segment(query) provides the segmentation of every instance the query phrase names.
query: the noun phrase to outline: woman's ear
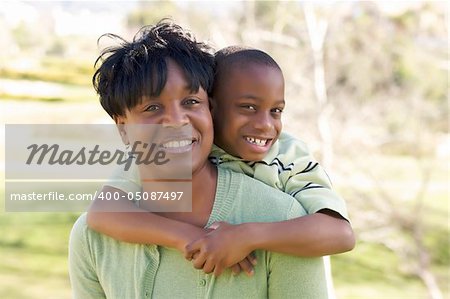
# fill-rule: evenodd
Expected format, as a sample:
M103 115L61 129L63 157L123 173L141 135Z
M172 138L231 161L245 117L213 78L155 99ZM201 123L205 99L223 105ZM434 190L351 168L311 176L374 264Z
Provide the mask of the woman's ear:
M129 145L130 143L126 130L126 117L120 116L114 116L114 120L118 129L120 135L123 143L126 145Z
M213 118L214 118L214 114L216 109L213 98L211 97L208 98L209 104L209 106L210 112Z

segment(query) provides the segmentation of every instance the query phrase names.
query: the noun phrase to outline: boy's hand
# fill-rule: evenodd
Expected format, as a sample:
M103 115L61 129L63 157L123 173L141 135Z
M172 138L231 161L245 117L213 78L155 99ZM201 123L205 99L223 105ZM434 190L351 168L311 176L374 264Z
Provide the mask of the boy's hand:
M231 271L232 269L233 274L237 275L242 271L244 271L248 276L252 276L254 273L254 269L253 267L257 264L257 260L253 253L250 253L246 258L238 263L231 266ZM217 272L215 268L214 272L214 276L218 276L222 273L223 269L218 269Z
M234 275L237 275L243 271L244 272L249 276L251 276L255 273L253 267L257 264L257 260L255 256L251 253L243 260L235 264L230 267ZM214 268L214 275L217 277L221 275L224 269L222 268L216 267L218 268ZM195 262L196 258L198 257L199 251L197 251L193 256L192 260ZM204 269L200 267L199 269ZM211 273L209 272L204 272L207 273Z
M186 249L189 244L191 244L195 241L202 238L211 231L214 229L209 228L205 229L193 225L188 228L181 230L178 237L177 243L175 247L177 249L186 256Z
M225 268L231 267L233 272L237 274L242 270L251 276L253 273L253 267L256 263L256 259L250 254L251 250L247 245L245 235L245 227L242 225L232 225L225 222L218 222L209 227L214 229L202 237L187 245L185 249L185 258L193 261L193 264L196 269L202 269L206 273L214 272L214 275L219 276Z

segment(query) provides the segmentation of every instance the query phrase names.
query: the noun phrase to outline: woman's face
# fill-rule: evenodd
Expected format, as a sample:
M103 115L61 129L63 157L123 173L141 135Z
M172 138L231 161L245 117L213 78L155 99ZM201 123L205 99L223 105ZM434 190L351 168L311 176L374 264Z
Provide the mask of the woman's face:
M126 129L132 125L148 124L159 125L160 133L157 142L160 150L163 150L170 157L176 159L183 156L189 156L193 160L184 162L192 162L192 174L199 170L207 163L209 154L213 141L213 131L212 120L209 105L208 96L205 90L201 88L196 92L191 92L182 70L175 62L169 59L167 63L168 77L165 85L159 96L151 97L144 97L141 103L126 112L125 117L116 117L116 123L125 125L125 130L121 132L130 135L130 131ZM140 138L147 138L144 135Z

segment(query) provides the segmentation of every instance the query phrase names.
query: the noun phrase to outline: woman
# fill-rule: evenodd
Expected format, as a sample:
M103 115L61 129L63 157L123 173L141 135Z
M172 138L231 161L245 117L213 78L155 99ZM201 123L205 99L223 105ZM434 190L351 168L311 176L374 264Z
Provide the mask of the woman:
M207 160L213 141L213 133L208 94L211 90L213 74L213 58L204 44L198 42L179 26L166 22L161 22L156 26L144 31L131 43L125 43L110 52L99 70L102 75L96 76L98 92L103 100L102 105L119 126L124 142L133 142L131 129L134 124L156 124L164 128L183 131L179 141L190 140L190 144L168 153L170 157L175 159L187 149L192 158L192 212L159 213L160 225L170 225L171 232L162 244L177 246L173 235L184 235L184 226L166 220L175 220L201 229L219 221L232 223L281 221L305 215L305 211L295 199L247 176L216 167ZM71 234L69 257L71 281L75 298L149 298L267 298L327 298L322 258L301 258L263 251L256 251L257 262L253 276L233 275L229 270L218 277L198 271L176 250L164 246L128 244L90 230L86 223L86 216L82 214L75 224Z

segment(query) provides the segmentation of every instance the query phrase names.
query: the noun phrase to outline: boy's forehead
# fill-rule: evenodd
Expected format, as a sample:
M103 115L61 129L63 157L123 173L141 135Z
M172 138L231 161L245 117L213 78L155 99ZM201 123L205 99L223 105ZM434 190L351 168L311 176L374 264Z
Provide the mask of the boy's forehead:
M276 70L281 73L282 73L280 69L272 65L266 64L260 62L248 61L238 61L240 62L235 62L231 63L224 67L224 71L228 73L233 73L237 72L242 73L253 71L259 71L272 70Z
M262 64L255 64L251 66L235 67L226 74L220 78L221 82L217 82L220 87L215 89L214 92L213 97L215 101L224 101L228 102L231 99L252 99L266 102L268 98L272 104L285 104L284 97L284 78L280 69L273 66Z
M233 79L243 80L241 79L252 81L258 81L261 77L265 77L270 74L273 75L280 76L284 82L284 78L281 70L271 65L264 64L260 63L249 62L249 63L240 64L236 64L227 66L227 71L223 72L219 79L220 80L219 84L223 84L225 85L230 84L234 84Z

